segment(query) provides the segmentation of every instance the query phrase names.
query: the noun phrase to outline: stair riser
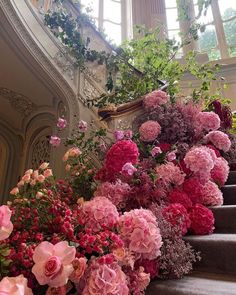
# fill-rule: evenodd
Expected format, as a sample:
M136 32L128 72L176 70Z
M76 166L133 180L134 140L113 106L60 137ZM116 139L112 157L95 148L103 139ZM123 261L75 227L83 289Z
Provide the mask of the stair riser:
M223 193L224 201L224 205L236 205L236 185L229 185L231 186L226 186L221 189Z
M211 208L215 218L215 233L236 233L236 206L221 206L223 207Z
M230 173L226 184L228 185L232 184L236 184L236 171L231 171Z

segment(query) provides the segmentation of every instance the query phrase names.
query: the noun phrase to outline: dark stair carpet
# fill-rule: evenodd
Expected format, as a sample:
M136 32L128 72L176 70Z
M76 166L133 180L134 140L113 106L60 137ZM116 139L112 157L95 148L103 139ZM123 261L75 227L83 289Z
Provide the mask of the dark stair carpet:
M189 242L196 250L201 252L202 260L194 265L195 272L179 280L168 280L164 281L158 280L152 282L146 292L145 295L229 295L236 295L236 172L230 172L230 173L227 183L222 189L224 197L224 205L221 207L217 207L211 208L215 217L215 230L214 234L205 236L186 236L185 240Z

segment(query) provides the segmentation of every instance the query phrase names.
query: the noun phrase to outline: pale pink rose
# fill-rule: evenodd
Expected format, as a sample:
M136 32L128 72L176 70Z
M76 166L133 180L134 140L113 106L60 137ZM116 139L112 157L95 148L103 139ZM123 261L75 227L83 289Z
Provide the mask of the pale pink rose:
M0 285L0 295L33 295L32 291L31 289L27 287L27 279L22 275L20 275L16 277L5 277L1 280Z
M140 139L145 142L151 142L155 140L161 132L161 127L159 123L155 121L150 120L148 121L147 121L140 126L139 131L140 135Z
M41 199L42 198L44 194L41 192L37 192L36 195L36 199Z
M30 176L33 172L33 169L29 169L24 173L26 174L30 174Z
M86 122L82 120L80 122L79 120L78 127L79 131L81 132L85 132L87 129L87 122Z
M53 176L52 169L46 169L43 174L45 177L46 178Z
M41 174L39 175L38 176L37 181L41 183L43 183L45 180L45 176Z
M122 168L122 172L126 174L126 173L131 176L138 170L132 165L133 164L129 162L125 164L124 165Z
M52 146L57 147L60 145L61 141L61 139L57 136L53 135L55 136L51 136L50 141L49 141Z
M58 118L57 125L57 126L59 129L63 129L66 128L67 124L67 121L66 120L62 118Z
M15 195L19 194L19 190L18 187L14 187L16 188L13 188L10 192L11 195Z
M75 258L76 251L75 247L69 246L68 241L63 241L58 243L55 245L45 241L38 245L35 249L34 255L33 256L33 260L35 264L32 269L32 271L40 285L44 285L48 284L51 287L60 287L66 285L68 281L69 277L73 271L72 263Z
M67 164L65 168L65 170L69 172L71 169L71 165Z
M175 160L176 160L176 156L175 152L171 151L173 152L169 152L167 155L167 160L171 162Z
M9 207L5 205L1 205L3 206L0 206L0 241L8 238L10 235L13 229L13 225L11 221L10 220L12 212L9 208Z
M21 180L26 183L29 183L31 178L30 174L25 174L22 178Z
M33 186L36 184L36 180L34 179L30 181L30 185Z
M24 186L25 182L22 180L18 182L17 187L19 188L23 186Z
M70 276L70 280L75 283L79 283L79 282L81 278L84 274L85 271L87 267L87 259L83 257L79 258L76 258L72 263L74 270Z
M35 179L37 179L39 175L39 174L38 170L35 170L32 174L32 178Z
M39 169L44 170L48 168L49 164L48 162L46 162L42 163L39 167Z
M66 295L67 293L67 287L65 286L61 286L63 287L49 287L47 290L45 295Z
M154 157L162 153L162 152L161 148L156 146L157 147L155 147L151 150L151 154L153 158Z

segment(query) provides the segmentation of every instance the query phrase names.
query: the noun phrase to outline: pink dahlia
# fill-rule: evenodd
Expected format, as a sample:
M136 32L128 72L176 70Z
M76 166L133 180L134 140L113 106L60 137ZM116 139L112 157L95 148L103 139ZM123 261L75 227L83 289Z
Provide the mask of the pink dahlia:
M151 142L155 140L161 132L161 127L159 123L158 122L149 120L141 125L139 129L140 137L141 140L145 142Z
M215 130L219 129L220 127L221 122L219 117L216 113L212 112L200 112L197 116L196 118L200 128L206 130L206 131Z
M220 131L212 131L208 133L204 138L206 141L207 142L211 142L214 146L220 150L222 150L225 152L229 151L229 150L231 146L231 142L227 134L224 133Z
M219 206L223 205L223 197L222 193L216 184L211 181L209 181L204 185L203 190L203 202L202 200L203 205L208 206Z
M13 229L13 225L10 219L11 219L11 216L12 212L9 208L9 207L5 205L1 205L3 206L0 206L0 241L8 238L10 235Z
M22 275L20 275L16 277L4 277L0 282L0 294L3 295L33 295L33 293L31 289L27 287L27 279Z
M171 162L168 162L168 163L160 165L156 167L156 171L158 178L163 184L164 186L168 186L172 184L175 185L180 185L184 182L185 176L185 174L181 171L179 167L175 165Z
M98 231L104 227L111 228L118 222L119 218L119 214L116 207L110 200L105 197L96 197L91 200L84 203L83 206L83 210L85 222L85 227L93 229L94 232Z
M178 203L173 203L175 204L171 204L163 209L162 213L164 218L171 224L174 226L177 226L181 231L182 235L185 235L187 232L189 228L191 223L189 217L188 213L184 206Z
M214 228L214 216L211 210L200 204L195 204L191 209L189 213L190 218L191 222L191 226L190 228L193 233L197 235L205 235L210 234L213 232Z
M136 254L137 258L153 260L154 259L161 255L160 249L162 245L162 240L158 224L154 215L150 210L142 209L136 209L126 212L120 217L119 222L120 234L125 243L127 248L132 252Z
M108 264L103 264L99 262L95 261L92 265L87 279L85 287L81 295L99 295L103 294L116 295L128 295L129 291L126 280L126 276L119 265L115 262Z
M188 208L192 207L192 202L187 193L179 189L173 189L169 194L169 199L170 203L178 203L182 205L187 209L190 209Z
M58 243L54 245L48 242L44 241L37 246L34 251L33 260L35 264L32 269L32 272L35 276L37 280L40 285L48 285L51 287L60 287L66 285L68 281L69 277L73 271L72 263L75 258L76 251L75 247L69 246L68 242L64 241Z
M166 104L168 102L169 98L169 97L166 92L160 90L156 90L146 95L143 102L144 104L145 109L149 110L153 110L157 108L160 105Z
M223 186L227 180L229 173L229 167L228 163L224 158L220 157L221 158L217 158L217 161L216 159L214 167L211 171L211 179L218 184L218 185Z
M185 180L183 184L183 191L188 195L191 200L193 204L200 203L202 202L203 194L203 185L199 180L198 178L192 177L190 178Z

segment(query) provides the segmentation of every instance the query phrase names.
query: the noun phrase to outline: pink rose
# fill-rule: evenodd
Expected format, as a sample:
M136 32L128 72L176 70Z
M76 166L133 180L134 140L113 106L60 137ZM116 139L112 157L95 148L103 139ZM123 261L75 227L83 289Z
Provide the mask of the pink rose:
M46 162L42 163L39 167L39 169L44 170L48 168L49 164L48 162Z
M57 136L53 135L55 136L51 136L50 141L49 141L52 146L57 147L60 145L61 141L61 139Z
M45 173L43 174L45 178L47 178L53 176L52 169L47 169L43 172Z
M155 147L151 150L151 154L153 158L154 157L162 153L162 151L160 147L157 146Z
M83 257L79 258L76 258L72 263L74 270L70 276L70 280L75 283L79 283L79 282L81 278L84 274L85 271L87 267L87 259Z
M59 129L63 129L66 128L67 124L67 121L66 120L62 118L58 118L57 125L57 126Z
M41 183L43 183L45 180L45 176L41 174L39 175L38 176L37 181Z
M155 140L161 132L161 127L158 122L150 120L142 124L139 129L140 137L141 140L145 142L151 142Z
M167 160L171 162L175 160L176 160L176 156L175 152L169 152L167 155Z
M11 195L15 195L19 194L19 190L18 187L14 187L16 188L13 188L10 192Z
M0 206L0 241L3 240L7 239L10 235L13 229L13 225L11 221L10 220L12 212L9 208L9 207L5 205L1 205L3 206Z
M20 275L16 277L5 277L1 280L0 285L0 295L33 295L32 291L31 289L27 287L27 279L22 275Z
M26 183L29 183L31 178L30 174L25 174L22 178L21 180Z
M60 287L66 285L69 277L73 271L72 263L75 258L75 254L76 252L75 248L68 245L68 242L64 241L58 243L55 245L45 241L38 245L35 249L34 255L33 256L33 260L35 264L32 269L32 271L40 285L44 285L48 284L51 287Z
M30 176L33 172L33 169L29 169L24 173L26 174L30 174Z
M67 151L63 157L63 162L66 162L70 156L71 157L73 158L74 157L80 156L82 153L80 149L76 147L73 147L71 148Z
M79 120L78 127L80 132L85 132L87 129L87 122L86 122L82 120L80 122Z
M24 181L22 180L17 183L17 187L19 188L23 186L24 186Z
M125 164L124 165L122 168L122 172L131 176L138 170L132 165L133 164L129 162Z
M38 170L35 170L32 174L32 178L35 179L37 179L39 175L39 174Z

